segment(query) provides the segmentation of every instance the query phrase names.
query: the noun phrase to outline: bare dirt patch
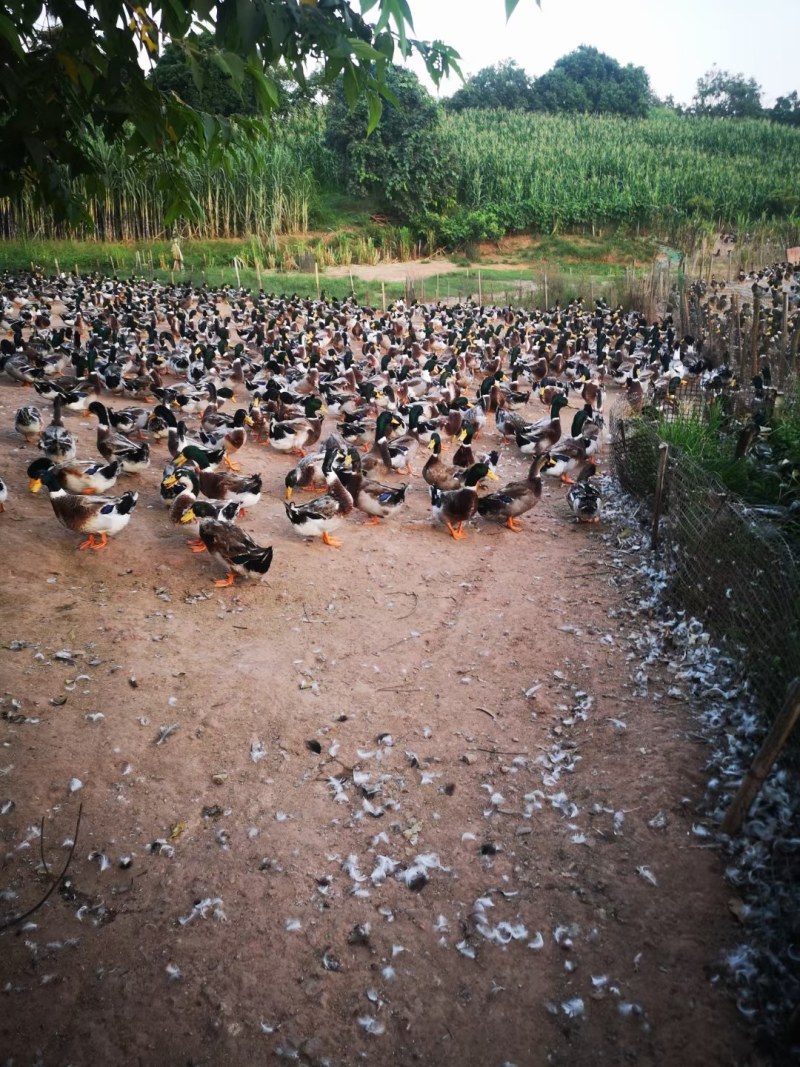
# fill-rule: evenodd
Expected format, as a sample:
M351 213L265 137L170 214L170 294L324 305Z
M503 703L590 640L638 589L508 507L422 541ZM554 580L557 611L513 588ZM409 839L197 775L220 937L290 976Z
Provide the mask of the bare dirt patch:
M77 538L56 524L46 497L26 493L25 465L37 454L14 439L13 411L32 394L4 381L0 385L0 448L10 499L0 525L5 576L0 611L4 719L0 723L0 799L14 804L0 819L2 915L32 906L45 890L36 829L44 816L44 856L54 872L62 867L82 802L80 837L67 881L24 926L2 933L0 1047L8 1060L49 1064L261 1064L280 1056L305 1064L615 1064L704 1065L752 1062L749 1040L733 1004L706 971L735 935L718 857L690 834L705 761L686 705L642 703L631 694L629 620L612 616L622 600L609 530L571 525L562 487L551 482L520 535L481 524L460 544L430 522L426 486L414 477L406 515L379 528L348 520L340 551L301 541L291 531L281 503L284 475L292 462L252 443L241 453L243 468L264 473L266 496L242 523L258 542L275 546L267 582L214 590L215 564L189 552L158 497L161 460L135 482L142 495L131 525L102 552L77 552ZM527 466L510 447L501 459L501 478L518 477ZM72 417L85 456L94 455L94 425ZM175 733L157 745L160 727L174 724ZM661 810L667 829L647 826Z

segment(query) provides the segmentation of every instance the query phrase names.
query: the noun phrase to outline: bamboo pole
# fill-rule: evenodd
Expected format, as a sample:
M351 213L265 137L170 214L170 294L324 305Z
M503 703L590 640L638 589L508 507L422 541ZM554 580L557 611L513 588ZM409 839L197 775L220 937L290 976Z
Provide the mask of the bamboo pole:
M794 678L788 685L783 705L750 768L744 777L736 794L727 811L720 828L722 833L730 835L736 834L741 827L753 802L790 735L800 716L800 678Z
M236 275L237 283L237 289L241 288L240 276L239 267L239 259L235 256L233 259L233 263Z
M655 494L651 543L651 547L654 551L658 545L659 524L662 510L663 495L669 448L668 442L662 442L659 446L659 461Z

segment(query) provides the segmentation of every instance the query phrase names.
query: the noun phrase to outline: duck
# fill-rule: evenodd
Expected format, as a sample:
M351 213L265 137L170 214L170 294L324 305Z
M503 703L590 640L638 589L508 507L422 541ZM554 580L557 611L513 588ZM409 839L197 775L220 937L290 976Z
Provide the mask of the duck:
M532 463L526 480L507 483L503 488L478 499L477 508L478 514L489 521L504 523L513 532L520 532L523 528L517 521L518 517L531 510L541 500L542 490L541 472L550 459L549 454L545 453L535 457Z
M380 414L376 423L375 444L371 452L366 455L362 461L362 470L371 470L381 461L388 472L397 472L413 475L411 463L419 447L419 441L414 430L400 437L389 440L388 433L391 427L403 425L400 418L391 412L387 411ZM416 417L410 421L416 424Z
M286 514L295 532L302 537L321 537L324 543L332 547L339 548L342 542L331 537L330 533L353 508L353 498L339 479L334 469L334 463L337 456L341 454L335 449L328 449L323 465L323 472L329 489L325 495L301 505L296 505L287 499L284 504Z
M510 437L515 437L517 432L524 431L529 424L521 414L512 410L508 407L505 395L501 393L501 399L495 411L495 421L496 429L504 440Z
M457 469L445 463L441 458L442 442L439 433L433 433L428 446L432 453L422 469L422 477L429 486L434 486L443 491L452 491L463 486L464 469Z
M229 522L211 518L202 518L199 527L199 538L210 555L216 558L229 569L225 578L215 581L215 587L226 587L234 584L237 576L249 578L257 574L263 576L269 571L273 557L273 548L259 546L245 531Z
M187 446L184 452L178 456L173 467L171 467L162 480L162 496L178 484L180 475L184 469L194 471L200 492L209 499L228 500L237 500L242 510L251 507L260 502L262 490L262 476L258 473L251 475L240 475L235 473L214 471L207 464L208 454L195 446Z
M291 499L294 489L298 489L309 492L327 491L327 484L324 477L323 468L325 453L321 452L315 452L303 457L295 467L287 473L284 481L285 487L285 499Z
M576 481L567 494L567 501L578 523L599 523L601 512L601 499L599 489L589 481L597 471L593 463L587 463L583 468Z
M65 428L61 417L62 405L62 398L56 398L53 403L53 420L42 432L39 438L38 447L45 455L56 462L70 460L76 457L77 451L77 437Z
M56 517L65 528L76 532L88 534L88 538L79 545L80 549L100 550L106 547L109 536L115 536L128 525L138 499L138 492L127 492L120 497L113 498L100 496L89 499L85 495L70 494L62 487L56 471L49 470L42 473L41 481L48 490L51 504Z
M205 446L216 447L222 446L224 450L224 465L233 471L238 472L242 469L230 459L231 455L241 449L247 441L247 431L245 427L253 425L253 421L246 409L240 408L235 412L231 426L211 433L201 432L200 439Z
M393 429L403 425L398 416L389 411L381 411L376 419L374 435L374 442L371 448L362 459L362 471L370 471L382 463L386 470L390 472L393 470L391 456L388 447L389 439Z
M279 421L273 418L270 423L270 446L279 452L305 455L305 448L318 442L322 432L324 407L321 399L317 396L309 396L304 403L305 417Z
M39 408L32 405L26 405L18 409L15 416L15 430L25 440L26 444L31 444L41 433L44 427L43 417Z
M45 473L51 472L58 481L62 488L71 493L81 495L93 495L107 492L115 485L120 468L120 463L117 459L109 463L94 461L81 461L73 459L57 465L49 457L42 457L31 463L27 469L30 491L36 493L40 491Z
M433 484L430 488L432 514L435 519L446 526L455 540L465 539L466 535L463 530L463 524L471 519L477 510L477 483L487 477L497 481L497 476L487 463L479 463L468 469L464 477L464 487L450 491L443 491Z
M103 404L95 400L89 406L89 411L98 417L97 440L97 450L107 460L119 460L122 472L131 474L139 473L148 467L150 463L149 447L147 443L136 444L123 434L114 432L111 427L107 407Z
M2 478L0 478L0 513L5 512L5 505L8 498L8 489L6 484Z
M553 399L550 418L516 434L516 440L521 452L527 455L533 454L537 455L549 451L559 440L561 436L560 410L568 404L568 398L558 393Z
M381 518L389 518L398 514L404 505L408 483L404 483L399 487L390 487L365 478L361 469L360 455L357 449L349 449L347 458L352 464L351 469L344 468L337 469L337 475L347 491L352 496L355 507L371 517L370 525L378 525Z
M549 461L544 470L545 474L559 477L563 484L575 485L574 481L570 476L570 472L581 469L589 453L588 450L592 443L588 438L567 438L560 441L558 447L549 453Z
M241 504L236 500L198 500L197 495L199 490L195 472L185 467L177 482L182 486L182 490L172 503L170 510L170 519L173 523L184 525L210 518L226 522L234 522L239 513ZM193 552L206 552L206 545L198 538L186 542Z
M592 421L594 409L590 403L584 403L582 409L576 412L571 425L570 434L572 438L579 438L582 434L582 432L587 421Z

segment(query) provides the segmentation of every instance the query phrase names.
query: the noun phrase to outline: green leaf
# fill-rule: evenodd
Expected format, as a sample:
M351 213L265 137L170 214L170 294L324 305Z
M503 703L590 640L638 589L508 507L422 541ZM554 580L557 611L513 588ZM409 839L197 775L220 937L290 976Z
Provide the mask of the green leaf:
M373 91L368 94L368 118L367 135L369 136L376 128L380 120L383 108L383 103L381 97Z
M343 76L343 85L346 99L349 107L353 109L358 101L360 89L359 82L354 68L352 64L347 64Z
M251 80L260 105L265 112L279 107L279 94L277 86L274 81L266 76L261 68L250 62L247 68L247 72Z
M384 59L384 54L359 38L347 38L347 46L350 53L355 55L359 58L371 62L378 61Z
M25 54L21 46L15 26L12 22L4 13L0 12L0 35L8 42L12 49L20 60L25 60Z

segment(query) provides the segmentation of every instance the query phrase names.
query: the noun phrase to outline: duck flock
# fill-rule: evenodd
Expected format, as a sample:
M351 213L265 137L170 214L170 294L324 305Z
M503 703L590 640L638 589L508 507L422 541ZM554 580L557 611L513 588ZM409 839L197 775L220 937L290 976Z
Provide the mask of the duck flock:
M577 521L597 522L602 511L594 461L602 437L604 396L609 386L620 385L634 410L648 397L669 399L687 376L698 375L724 386L726 369L710 366L691 337L679 336L670 315L650 324L637 312L579 302L543 311L462 303L449 306L396 303L385 310L362 307L353 300L317 299L92 276L17 274L0 279L0 370L19 390L15 434L42 454L26 466L31 490L46 488L56 519L84 537L79 548L98 551L136 519L137 490L109 496L121 477L131 484L154 462L159 441L169 450L159 488L173 523L198 529L190 548L208 552L227 567L223 585L268 572L274 549L259 545L236 523L239 516L262 502L262 473L242 471L237 461L247 441L263 444L284 472L286 530L339 547L333 532L357 509L374 522L403 519L409 479L419 473L429 487L431 517L459 541L475 516L518 533L521 519L542 497L542 475L557 476L570 485L567 500ZM96 454L78 457L78 438L64 420L75 415L97 419ZM503 483L496 472L507 449L530 463L527 478ZM8 498L5 483L0 482L0 508ZM311 498L299 504L295 492L307 491ZM573 399L569 424L561 416Z

